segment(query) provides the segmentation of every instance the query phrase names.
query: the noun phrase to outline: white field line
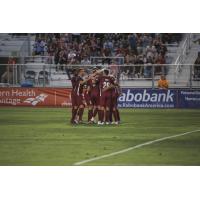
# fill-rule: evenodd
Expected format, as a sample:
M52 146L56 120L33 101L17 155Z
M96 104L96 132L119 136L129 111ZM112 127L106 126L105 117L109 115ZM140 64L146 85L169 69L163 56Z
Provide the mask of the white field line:
M118 151L111 153L100 156L93 158L89 159L74 163L74 165L80 165L94 161L99 160L110 157L120 154L122 154L135 149L141 148L141 147L156 143L162 141L169 139L178 137L186 135L197 132L200 132L200 129L196 130L183 133L170 136L165 137L158 139L147 142L131 147Z

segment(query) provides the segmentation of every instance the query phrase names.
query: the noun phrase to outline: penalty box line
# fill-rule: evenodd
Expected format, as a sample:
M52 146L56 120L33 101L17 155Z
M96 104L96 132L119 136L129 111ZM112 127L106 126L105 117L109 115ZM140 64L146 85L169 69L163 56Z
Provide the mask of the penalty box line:
M179 137L193 133L198 132L200 132L200 129L196 130L191 131L178 134L170 136L165 137L150 141L134 146L118 151L111 153L96 157L89 159L83 160L75 163L73 164L77 166L80 165L85 164L90 162L99 160L110 157L117 155L122 154L135 149L141 148L141 147L153 144L159 142L169 139Z

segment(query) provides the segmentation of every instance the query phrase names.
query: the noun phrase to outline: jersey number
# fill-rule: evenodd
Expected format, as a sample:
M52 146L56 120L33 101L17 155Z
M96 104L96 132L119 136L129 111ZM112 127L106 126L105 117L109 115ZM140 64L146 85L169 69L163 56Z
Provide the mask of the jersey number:
M106 88L110 86L110 82L105 82L107 81L103 82L103 88Z

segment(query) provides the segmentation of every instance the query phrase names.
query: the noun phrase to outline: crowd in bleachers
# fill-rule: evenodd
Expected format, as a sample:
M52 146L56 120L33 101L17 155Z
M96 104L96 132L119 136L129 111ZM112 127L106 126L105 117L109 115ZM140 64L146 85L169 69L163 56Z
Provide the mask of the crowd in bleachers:
M111 64L114 60L105 58L108 57L123 57L123 63L120 60L120 63L116 63L114 64L128 64L126 65L137 64L139 65L144 64L149 65L144 69L140 67L125 67L122 72L128 76L139 76L142 74L146 77L151 77L151 64L166 64L166 56L167 48L165 44L172 43L178 43L181 39L181 34L132 34L113 33L83 34L57 34L37 34L34 49L34 55L48 55L54 57L54 62L56 65L71 64L85 64L83 65L92 64L98 64L93 60L91 64L91 57L105 57L102 61L104 63Z

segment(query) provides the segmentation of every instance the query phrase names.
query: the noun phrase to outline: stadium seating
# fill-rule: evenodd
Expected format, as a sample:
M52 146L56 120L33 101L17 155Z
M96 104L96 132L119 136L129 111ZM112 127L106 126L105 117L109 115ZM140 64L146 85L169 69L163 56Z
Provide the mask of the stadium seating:
M22 66L22 79L27 80L30 71L34 72L34 78L31 79L35 85L41 85L45 84L51 86L55 86L62 87L71 86L70 79L72 75L73 68L82 65L88 72L89 66L97 66L104 65L110 69L114 65L121 65L118 69L118 77L121 81L121 85L139 87L137 86L148 87L152 85L151 79L153 72L152 64L156 64L159 66L154 67L154 78L156 82L161 74L166 74L171 86L187 86L189 70L189 68L179 65L163 65L176 63L177 58L180 56L187 34L119 34L31 34L30 40L31 52L29 56L25 55L27 51L27 36L4 35L0 40L4 41L2 48L6 49L5 41L18 41L20 51L17 53L20 57L21 64L27 64ZM191 49L188 53L187 58L182 64L189 62L193 64L197 56L194 53L193 43ZM197 79L199 71L196 66L193 71L194 75L193 77ZM43 76L41 71L46 71L47 75ZM41 46L37 50L37 45ZM45 80L41 81L43 77Z

